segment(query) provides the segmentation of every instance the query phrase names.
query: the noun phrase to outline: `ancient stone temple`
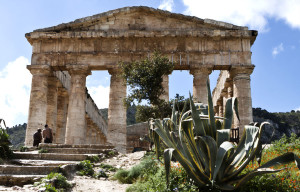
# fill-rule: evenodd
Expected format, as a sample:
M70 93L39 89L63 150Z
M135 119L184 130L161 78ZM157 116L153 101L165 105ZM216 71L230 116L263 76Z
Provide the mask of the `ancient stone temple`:
M74 144L88 144L111 143L123 152L126 147L126 110L122 101L126 94L126 86L119 76L118 62L122 61L128 63L148 56L155 50L159 50L173 62L176 70L189 70L193 78L193 94L195 100L207 103L207 92L205 82L212 70L221 70L217 86L213 92L215 112L219 115L223 114L226 98L234 96L238 98L241 121L235 121L235 126L240 128L252 121L252 111L250 81L250 76L255 66L251 62L251 47L257 37L257 31L227 23L177 14L147 7L126 7L79 19L72 22L37 30L26 34L26 38L33 47L31 64L27 67L32 75L32 83L26 141L26 145L32 145L32 136L36 129L42 127L46 122L53 130L55 143ZM86 78L93 70L106 70L111 74L108 116L108 123L104 120L86 88ZM168 89L169 81L166 75L163 84L166 91L162 98L169 100Z

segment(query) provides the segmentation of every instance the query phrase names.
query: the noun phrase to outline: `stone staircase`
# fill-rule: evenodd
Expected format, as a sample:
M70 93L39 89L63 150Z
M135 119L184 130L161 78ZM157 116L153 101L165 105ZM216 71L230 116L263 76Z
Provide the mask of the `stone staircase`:
M113 147L109 145L101 145L97 144L93 145L74 145L52 144L41 144L39 148L44 150L42 151L48 151L45 153L39 153L37 149L32 148L25 152L14 152L14 158L8 164L4 165L0 165L0 185L5 185L9 186L16 185L21 186L32 183L44 177L52 172L61 172L65 173L69 177L75 172L76 166L79 162L87 159L91 156L97 156L101 159L104 159L109 156L117 153Z

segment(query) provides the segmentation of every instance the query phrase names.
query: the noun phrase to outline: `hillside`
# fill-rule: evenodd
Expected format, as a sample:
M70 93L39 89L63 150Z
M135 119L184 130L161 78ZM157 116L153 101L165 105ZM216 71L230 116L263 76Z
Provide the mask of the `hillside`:
M13 149L18 149L22 146L24 145L26 130L27 124L25 123L23 124L21 126L21 124L13 126L12 128L8 128L7 131L7 132L10 136L10 140L13 146Z
M291 112L287 112L271 113L264 109L258 108L253 108L254 123L255 122L262 122L267 121L271 123L275 129L275 133L272 139L273 140L277 140L281 138L283 134L287 135L288 137L292 134L290 133L294 133L298 136L300 136L300 111L296 111L292 110ZM263 135L263 141L264 143L268 143L269 139L271 136L273 131L269 125L265 130L264 134Z

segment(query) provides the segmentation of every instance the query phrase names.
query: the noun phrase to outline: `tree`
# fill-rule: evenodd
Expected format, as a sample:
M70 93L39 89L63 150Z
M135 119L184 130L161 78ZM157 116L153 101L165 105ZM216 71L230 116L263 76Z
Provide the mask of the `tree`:
M164 92L162 84L163 78L164 75L168 75L172 73L174 67L167 57L161 55L159 52L155 51L148 59L148 57L142 60L136 61L131 62L133 63L119 63L122 70L122 75L126 82L126 83L130 90L130 93L126 99L126 103L131 104L135 101L141 103L143 99L149 104L157 106L161 105L164 101L159 98Z

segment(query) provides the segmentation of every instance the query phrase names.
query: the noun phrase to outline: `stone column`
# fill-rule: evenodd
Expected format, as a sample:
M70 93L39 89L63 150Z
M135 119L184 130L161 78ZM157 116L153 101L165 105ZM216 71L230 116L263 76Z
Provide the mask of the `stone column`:
M86 128L85 108L86 92L86 76L91 74L89 67L85 65L68 65L67 68L71 76L71 85L68 110L67 122L66 127L65 144L85 144Z
M67 119L68 105L69 97L67 92L65 88L61 87L58 88L57 108L57 117L56 136L56 143L60 144L64 144L65 142L66 123Z
M33 74L32 79L31 89L30 100L28 118L28 120L26 132L25 145L28 146L32 146L33 144L33 135L37 130L39 128L43 129L45 122L46 124L47 108L47 101L48 81L48 77L51 73L50 66L46 65L28 65L27 68L31 72L32 76Z
M126 126L127 128L126 119L126 108L123 101L126 96L126 85L123 79L119 74L120 73L116 70L109 70L110 75L111 73L110 90L109 98L108 119L108 127L107 136L108 142L109 142L116 147L119 152L125 153L126 151Z
M218 108L219 112L218 110L218 115L222 117L224 116L223 103L223 99L221 99L221 101L220 99L218 103L217 101Z
M58 88L58 83L59 83L58 79L54 76L49 76L48 79L48 84L47 103L47 113L46 124L52 129L53 137L53 141L55 144L56 140L56 136L57 118L57 106Z
M235 115L234 123L234 127L239 127L240 136L241 136L244 129L244 126L250 124L248 123L253 122L252 105L251 93L250 80L250 76L252 72L254 67L236 67L231 69L230 73L232 77L233 81L233 96L237 98L238 100L238 109L240 120L239 122L236 117Z
M92 142L90 143L94 144L97 144L96 137L97 134L95 129L92 129L91 138Z
M169 77L170 76L167 75L163 76L162 86L164 90L164 93L160 96L160 100L161 99L167 102L169 101Z
M208 104L207 96L208 94L207 89L206 82L209 77L209 74L213 71L209 68L205 67L200 67L202 68L195 68L190 70L190 74L194 75L193 76L193 100L196 102L200 102L206 104Z
M106 138L104 134L100 133L100 144L106 144Z

